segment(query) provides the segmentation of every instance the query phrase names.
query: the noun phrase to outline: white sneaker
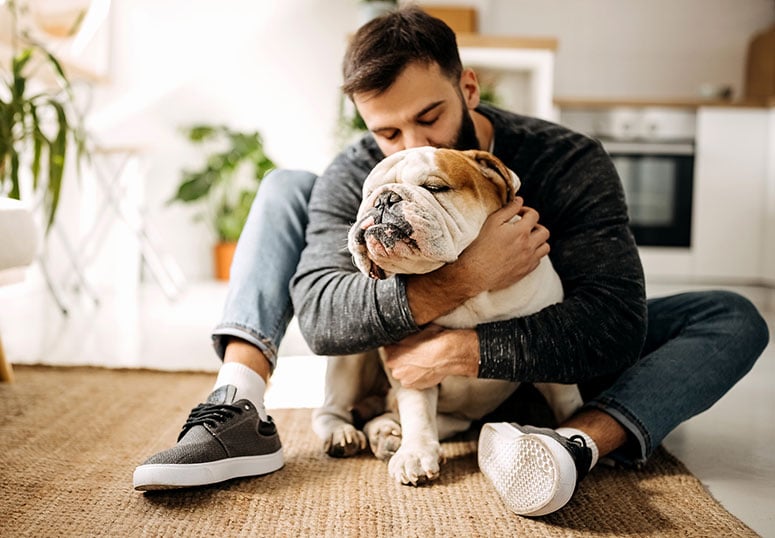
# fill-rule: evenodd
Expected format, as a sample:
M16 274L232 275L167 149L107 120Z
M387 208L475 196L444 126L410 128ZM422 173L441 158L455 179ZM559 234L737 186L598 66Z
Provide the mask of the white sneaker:
M517 514L525 516L543 516L559 510L571 499L578 483L588 472L592 459L592 451L581 436L574 436L568 439L547 428L538 428L508 423L487 423L482 427L478 447L478 461L480 469L490 481L508 508Z

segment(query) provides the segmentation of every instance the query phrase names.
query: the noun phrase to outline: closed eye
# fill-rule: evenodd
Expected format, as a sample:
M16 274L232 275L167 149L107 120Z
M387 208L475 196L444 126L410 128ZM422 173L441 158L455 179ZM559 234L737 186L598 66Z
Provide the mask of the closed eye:
M451 187L447 185L441 184L425 184L421 187L432 193L440 193L450 191Z
M375 132L375 134L389 141L395 140L400 132L397 130L390 130L388 131L383 131Z

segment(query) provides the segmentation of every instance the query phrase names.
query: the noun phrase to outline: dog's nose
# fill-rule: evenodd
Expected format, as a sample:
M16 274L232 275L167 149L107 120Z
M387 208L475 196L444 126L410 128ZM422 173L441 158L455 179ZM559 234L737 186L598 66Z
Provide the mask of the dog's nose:
M375 208L383 210L388 209L402 200L401 196L396 193L392 191L386 191L381 194L378 197L375 204Z

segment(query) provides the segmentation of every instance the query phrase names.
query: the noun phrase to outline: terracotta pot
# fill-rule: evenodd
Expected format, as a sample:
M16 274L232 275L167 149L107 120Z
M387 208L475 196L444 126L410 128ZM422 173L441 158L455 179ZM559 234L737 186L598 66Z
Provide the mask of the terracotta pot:
M222 242L215 244L213 249L214 257L214 265L215 279L223 281L228 281L233 257L236 246L236 242Z

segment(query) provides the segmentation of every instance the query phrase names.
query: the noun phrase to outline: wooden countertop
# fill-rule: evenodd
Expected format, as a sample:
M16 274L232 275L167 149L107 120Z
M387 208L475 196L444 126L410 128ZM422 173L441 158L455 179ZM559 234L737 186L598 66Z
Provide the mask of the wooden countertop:
M553 101L558 108L600 108L623 107L656 107L679 108L720 107L759 108L770 108L775 107L775 97L758 100L719 100L688 97L680 98L583 98L555 97Z
M487 35L471 33L458 33L456 36L459 47L527 49L543 49L553 51L557 49L557 39L549 37L521 37L507 36Z

